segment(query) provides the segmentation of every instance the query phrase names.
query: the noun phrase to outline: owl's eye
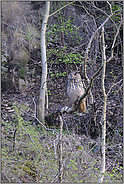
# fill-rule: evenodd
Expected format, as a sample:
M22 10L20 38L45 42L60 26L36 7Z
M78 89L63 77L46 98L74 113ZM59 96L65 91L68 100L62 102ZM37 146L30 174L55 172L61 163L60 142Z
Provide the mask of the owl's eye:
M75 71L74 76L76 76L77 72L76 73Z

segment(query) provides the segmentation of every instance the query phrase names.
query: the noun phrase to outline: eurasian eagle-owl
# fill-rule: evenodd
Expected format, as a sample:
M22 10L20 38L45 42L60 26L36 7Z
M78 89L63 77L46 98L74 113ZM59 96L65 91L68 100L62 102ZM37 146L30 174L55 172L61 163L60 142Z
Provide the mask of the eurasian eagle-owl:
M76 71L75 72L71 72L68 77L67 92L68 95L72 104L72 108L74 108L76 102L81 95L83 95L84 91L85 93L81 79L80 73ZM84 98L81 102L79 108L79 113L81 113L85 112L86 108L86 99Z

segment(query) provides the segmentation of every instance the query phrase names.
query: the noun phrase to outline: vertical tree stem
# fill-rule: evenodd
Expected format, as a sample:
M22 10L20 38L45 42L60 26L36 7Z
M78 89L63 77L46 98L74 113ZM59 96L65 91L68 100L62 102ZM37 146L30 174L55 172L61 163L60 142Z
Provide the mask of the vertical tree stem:
M45 114L44 116L45 108L45 96L46 86L47 72L47 68L46 53L45 37L46 29L47 21L49 16L50 2L51 1L47 1L45 7L45 11L42 24L41 33L41 53L42 69L42 75L41 84L40 93L39 100L38 113L38 117L41 122L45 121L44 120Z
M105 46L104 33L104 27L102 27L102 44L101 42L102 46L102 63L103 67L102 78L102 83L103 99L103 104L102 119L102 131L101 146L101 175L99 179L99 183L102 183L104 178L105 170L105 146L106 142L105 144L106 136L106 107L107 95L106 95L104 82L105 78L106 64Z
M59 141L59 183L62 183L63 167L62 158L62 136L63 122L62 118L59 114L60 124L60 128Z

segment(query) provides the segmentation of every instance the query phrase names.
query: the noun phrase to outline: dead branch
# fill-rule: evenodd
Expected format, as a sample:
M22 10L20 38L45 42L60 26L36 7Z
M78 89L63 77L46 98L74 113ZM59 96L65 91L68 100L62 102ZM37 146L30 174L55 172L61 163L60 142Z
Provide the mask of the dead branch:
M103 10L95 6L94 2L93 1L90 5L94 8L102 12L108 17L109 15ZM116 28L117 30L117 26L113 19L110 17L111 22L112 21ZM112 10L111 13L112 15ZM108 4L108 1L107 2ZM89 3L88 2L88 4L89 4ZM110 10L111 10L111 9L110 8Z
M65 5L53 13L48 16L50 17L52 16L67 6L74 3L76 1L72 1L74 2L71 2Z
M123 21L123 20L122 18L119 26L119 27L117 31L112 45L111 54L110 58L106 61L109 62L113 59L113 57L114 47L116 39L119 33L119 31Z
M110 88L107 94L107 98L112 88L123 81L123 79L122 79L116 83L113 83Z
M84 75L87 80L86 69L86 63L88 55L89 50L93 39L98 31L99 30L103 27L108 20L117 12L123 10L121 9L119 10L118 10L108 16L106 20L99 26L90 39L89 43L86 50L85 56L85 60L84 71ZM88 80L88 82L89 82L89 81Z
M59 134L56 130L48 128L35 116L30 116L32 115L28 114L30 117L35 118L38 122L40 124L44 127L45 130L49 131L53 131L53 135L54 133L55 132L58 136ZM56 115L56 117L57 117L57 116Z
M99 26L90 39L89 43L86 50L85 57L85 66L86 67L86 63L88 55L89 49L91 45L93 39L98 31L99 30L103 27L106 22L117 12L123 10L121 9L119 10L118 10L108 16L106 20ZM86 68L85 68L84 69L84 74L86 77L87 79L86 72Z
M90 81L86 73L86 64L88 56L88 53L91 46L91 44L93 40L93 39L97 33L105 24L115 13L122 10L123 9L120 9L110 14L106 19L96 30L91 37L87 47L86 50L84 64L84 76L88 84L89 84ZM93 96L91 90L89 91L91 100L90 100L93 105ZM112 49L112 53L113 55L113 51ZM112 59L111 57L110 59Z

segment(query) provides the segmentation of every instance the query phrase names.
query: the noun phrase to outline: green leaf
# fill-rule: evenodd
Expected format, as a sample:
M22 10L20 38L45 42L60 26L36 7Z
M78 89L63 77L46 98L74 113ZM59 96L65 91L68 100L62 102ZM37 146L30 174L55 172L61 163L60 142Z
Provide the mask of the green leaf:
M55 74L52 74L51 77L54 77Z

